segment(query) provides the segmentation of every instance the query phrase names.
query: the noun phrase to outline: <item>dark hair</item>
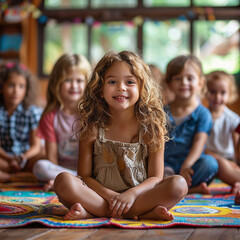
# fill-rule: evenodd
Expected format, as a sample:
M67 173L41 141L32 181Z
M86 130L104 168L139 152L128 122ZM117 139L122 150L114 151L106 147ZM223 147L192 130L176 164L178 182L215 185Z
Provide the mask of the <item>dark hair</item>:
M200 61L196 56L192 55L182 55L178 56L173 59L168 63L167 68L165 79L166 82L169 83L171 81L172 77L178 74L182 71L184 67L187 62L192 64L196 67L199 72L199 76L201 77L205 77L204 76L202 68L202 65Z
M29 106L35 103L37 90L36 83L37 85L36 78L30 72L27 68L27 67L20 63L16 62L4 62L6 63L1 63L0 68L0 105L4 104L3 91L3 87L4 85L8 80L11 74L15 73L23 76L26 80L26 86L27 84L26 90L26 94L22 102L24 109L28 109Z

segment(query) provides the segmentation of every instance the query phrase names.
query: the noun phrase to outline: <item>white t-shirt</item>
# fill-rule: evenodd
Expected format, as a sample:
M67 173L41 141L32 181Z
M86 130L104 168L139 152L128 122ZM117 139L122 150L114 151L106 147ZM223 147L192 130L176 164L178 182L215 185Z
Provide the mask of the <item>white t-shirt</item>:
M234 148L232 136L232 131L233 133L240 122L240 118L239 115L229 109L226 106L221 116L213 121L213 125L210 136L209 137L207 141L206 148L207 149L227 159L229 159L233 160L234 158Z

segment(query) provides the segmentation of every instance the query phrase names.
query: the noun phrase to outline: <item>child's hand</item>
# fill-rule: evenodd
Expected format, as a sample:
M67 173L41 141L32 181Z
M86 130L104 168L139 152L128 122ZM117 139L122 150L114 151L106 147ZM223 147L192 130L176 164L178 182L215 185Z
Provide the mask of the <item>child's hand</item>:
M122 215L127 213L132 206L135 201L135 196L130 191L126 191L126 192L120 194L116 196L115 197L112 201L111 206L110 204L110 209L112 212L112 217L121 217Z
M14 172L19 172L20 171L20 167L19 162L17 159L12 159L9 164L11 170L9 171L16 173Z
M109 206L111 212L112 210L111 211L112 208L112 204L115 198L119 195L121 194L117 192L112 192L111 194L107 194L109 195L104 199L108 202Z
M192 176L194 173L193 169L189 168L185 168L180 170L180 175L182 175L185 179L189 187L190 186L192 185Z

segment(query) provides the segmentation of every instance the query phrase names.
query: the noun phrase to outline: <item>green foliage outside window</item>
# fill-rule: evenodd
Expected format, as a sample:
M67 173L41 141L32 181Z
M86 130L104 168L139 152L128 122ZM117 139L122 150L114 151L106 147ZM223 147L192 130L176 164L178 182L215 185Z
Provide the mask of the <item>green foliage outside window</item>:
M143 40L144 44L143 49L143 56L145 61L149 64L156 64L164 73L167 64L172 58L180 54L185 54L189 53L189 30L190 26L187 21L181 21L173 20L171 21L148 21L144 23L143 34Z
M100 58L108 51L110 50L119 51L128 50L132 51L136 51L137 36L136 35L137 31L136 27L132 24L125 22L109 22L111 23L106 23L100 24L93 26L92 33L91 57L91 59L94 66Z

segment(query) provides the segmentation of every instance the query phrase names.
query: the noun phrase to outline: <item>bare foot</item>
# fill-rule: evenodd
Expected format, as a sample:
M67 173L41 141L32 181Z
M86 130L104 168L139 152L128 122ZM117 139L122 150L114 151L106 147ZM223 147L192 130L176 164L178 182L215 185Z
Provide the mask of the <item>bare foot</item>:
M74 203L76 204L72 205L69 211L64 217L65 220L77 220L82 219L93 218L94 216L89 213L84 209L80 203Z
M204 182L195 187L191 187L189 188L188 193L199 193L206 194L210 194L210 190L206 183Z
M236 205L240 205L240 189L236 194L234 201Z
M0 183L5 183L9 181L10 181L10 174L6 173L7 172L0 171Z
M49 180L51 181L47 181L49 182L45 184L44 183L43 190L46 192L53 190L54 182L54 180Z
M237 194L235 193L239 192L240 188L240 182L235 182L231 189L231 193L233 194Z
M174 219L173 215L169 212L168 212L166 208L161 206L158 206L156 207L151 211L138 217L134 217L133 219L136 220L144 219L153 220L157 220L172 221Z

